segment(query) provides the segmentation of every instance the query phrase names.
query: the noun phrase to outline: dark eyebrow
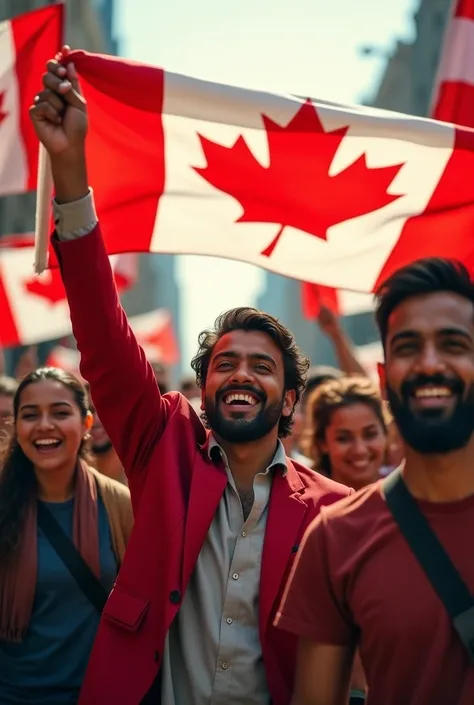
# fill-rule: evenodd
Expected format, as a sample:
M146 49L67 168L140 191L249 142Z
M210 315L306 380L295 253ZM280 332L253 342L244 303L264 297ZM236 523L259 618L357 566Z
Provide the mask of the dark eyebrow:
M271 356L264 353L251 353L247 356L251 359L256 360L265 361L269 363L274 367L276 367L276 362ZM224 358L238 359L242 356L240 354L231 350L230 350L217 353L214 358L214 361Z
M436 336L460 336L472 342L472 336L465 330L461 328L453 327L448 327L440 329L436 332ZM390 341L390 345L401 340L414 340L420 338L420 333L412 330L401 331L401 332L394 335Z
M52 407L67 406L72 409L72 406L69 402L65 401L61 401L59 402L55 402L51 405ZM38 405L34 404L28 404L20 406L20 411L22 411L28 409L34 409L38 408Z

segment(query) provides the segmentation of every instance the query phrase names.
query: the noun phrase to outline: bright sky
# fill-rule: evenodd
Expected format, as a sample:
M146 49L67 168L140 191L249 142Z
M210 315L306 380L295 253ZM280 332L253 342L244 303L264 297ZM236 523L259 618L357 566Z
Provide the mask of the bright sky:
M116 27L123 55L136 60L154 64L175 72L239 86L308 96L346 103L360 102L371 90L384 65L383 58L364 58L359 55L360 46L376 46L383 51L390 50L396 40L410 38L413 32L412 15L418 0L335 0L215 0L177 0L155 3L150 0L119 0ZM182 299L181 324L184 335L183 361L190 359L195 351L198 332L211 324L220 312L238 305L253 304L263 282L262 272L253 266L210 258L185 256L179 259L178 274Z

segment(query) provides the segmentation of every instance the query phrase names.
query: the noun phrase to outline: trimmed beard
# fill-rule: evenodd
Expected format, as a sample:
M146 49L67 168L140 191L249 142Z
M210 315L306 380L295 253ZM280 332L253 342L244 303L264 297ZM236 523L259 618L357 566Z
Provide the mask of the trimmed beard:
M266 395L258 394L261 401L261 407L257 415L252 419L248 420L243 413L235 413L234 418L230 419L224 418L219 409L219 404L223 397L230 390L226 390L217 394L214 400L205 397L204 403L206 419L211 430L222 439L231 443L246 443L258 440L264 437L274 429L279 423L284 405L284 395L278 403L266 404Z
M420 384L420 377L403 383L400 396L387 384L386 389L390 409L401 436L407 445L422 455L439 454L447 454L465 447L468 443L474 431L474 390L471 385L466 396L464 383L458 379L454 380L438 375L430 379L422 378L425 384L429 381L435 386L447 386L457 394L459 399L449 417L444 410L432 409L416 412L412 411L409 405L410 393L412 388Z

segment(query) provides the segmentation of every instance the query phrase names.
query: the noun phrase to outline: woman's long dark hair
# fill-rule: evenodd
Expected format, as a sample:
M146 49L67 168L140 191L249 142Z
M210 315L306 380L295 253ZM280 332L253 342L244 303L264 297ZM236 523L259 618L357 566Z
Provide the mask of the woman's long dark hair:
M19 446L16 433L16 424L22 391L29 385L44 381L54 381L58 382L71 391L83 418L85 418L89 410L89 405L87 392L83 385L72 375L58 368L46 367L38 369L24 377L20 383L14 397L14 424L11 434L6 438L0 451L0 565L6 565L12 557L19 545L27 508L29 504L37 495L37 483L32 464ZM84 443L80 449L80 456L85 452Z

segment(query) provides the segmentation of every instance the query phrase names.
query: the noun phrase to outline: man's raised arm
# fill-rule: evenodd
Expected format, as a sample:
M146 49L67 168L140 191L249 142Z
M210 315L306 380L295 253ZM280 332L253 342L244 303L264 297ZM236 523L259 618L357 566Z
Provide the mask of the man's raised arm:
M59 262L69 304L73 331L81 356L81 372L90 385L95 407L128 474L133 473L134 467L140 467L162 432L166 423L168 402L160 396L153 372L131 330L118 297L111 268L94 208L93 195L88 183L85 153L85 144L88 124L86 103L80 92L78 80L73 65L65 67L55 60L48 63L43 79L43 89L36 97L30 113L38 137L50 155L55 191L54 214L56 228L53 237L53 243ZM67 47L60 58L67 59Z

